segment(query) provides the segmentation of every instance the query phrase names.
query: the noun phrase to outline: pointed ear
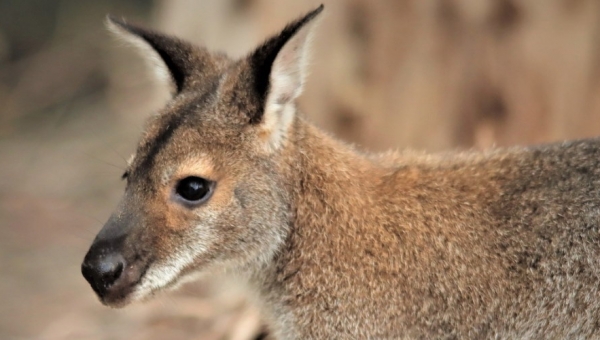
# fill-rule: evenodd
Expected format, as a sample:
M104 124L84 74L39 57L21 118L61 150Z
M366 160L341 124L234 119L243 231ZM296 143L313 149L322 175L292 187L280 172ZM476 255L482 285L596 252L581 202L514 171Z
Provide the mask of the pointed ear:
M189 87L195 75L199 73L205 72L213 66L211 54L208 51L176 38L128 23L123 20L108 16L106 22L108 29L113 32L118 36L138 47L146 59L150 61L159 79L169 82L175 93L179 93Z
M255 93L261 102L262 110L258 110L250 120L251 123L260 124L266 133L270 135L271 143L277 144L291 122L295 112L294 101L302 92L307 72L310 42L315 24L315 19L325 6L321 5L318 8L286 26L280 34L271 38L255 50L250 56L250 64L252 68Z

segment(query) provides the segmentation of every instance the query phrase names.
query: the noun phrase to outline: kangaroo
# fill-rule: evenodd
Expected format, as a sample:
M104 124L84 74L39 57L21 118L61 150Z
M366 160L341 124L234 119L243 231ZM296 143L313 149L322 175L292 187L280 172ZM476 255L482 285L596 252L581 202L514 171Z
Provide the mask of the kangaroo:
M380 154L364 153L324 133L301 116L295 104L306 80L308 48L322 6L293 22L243 58L235 60L164 34L110 18L110 28L137 44L156 64L160 74L173 87L173 98L149 123L123 177L128 181L121 202L93 242L83 262L81 271L103 304L116 308L143 300L201 274L224 272L247 284L263 314L269 339L422 339L495 338L500 339L600 338L600 139L593 139L540 146L429 155L410 151Z

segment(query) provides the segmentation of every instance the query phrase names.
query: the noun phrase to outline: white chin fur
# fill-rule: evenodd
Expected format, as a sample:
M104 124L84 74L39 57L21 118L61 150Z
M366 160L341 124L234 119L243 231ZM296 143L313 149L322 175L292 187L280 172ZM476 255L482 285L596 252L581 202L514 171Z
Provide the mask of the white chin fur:
M179 251L168 259L151 265L145 275L132 294L132 301L142 300L150 296L159 291L176 288L182 284L191 280L189 276L195 277L193 275L187 274L183 276L181 274L184 269L192 265L199 256L207 251L207 247L204 243L197 242L193 248L187 248ZM210 239L210 233L206 231L209 228L197 227L193 239L206 241Z

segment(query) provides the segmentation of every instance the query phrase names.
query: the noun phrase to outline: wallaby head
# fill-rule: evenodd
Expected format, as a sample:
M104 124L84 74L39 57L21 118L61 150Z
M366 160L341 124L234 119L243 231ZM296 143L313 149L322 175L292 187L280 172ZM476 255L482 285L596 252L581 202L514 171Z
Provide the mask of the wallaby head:
M173 97L163 110L150 120L124 175L127 183L124 195L116 210L96 237L82 264L82 272L104 304L117 307L147 297L157 291L175 286L191 275L217 267L241 267L260 264L274 254L286 236L289 217L289 202L279 168L281 156L290 146L286 137L293 128L295 119L295 100L301 93L306 74L307 48L316 17L323 10L322 6L291 23L279 34L269 39L244 58L233 60L223 54L214 54L181 40L115 19L109 19L109 27L120 35L140 46L145 55L155 62L158 72L173 85Z

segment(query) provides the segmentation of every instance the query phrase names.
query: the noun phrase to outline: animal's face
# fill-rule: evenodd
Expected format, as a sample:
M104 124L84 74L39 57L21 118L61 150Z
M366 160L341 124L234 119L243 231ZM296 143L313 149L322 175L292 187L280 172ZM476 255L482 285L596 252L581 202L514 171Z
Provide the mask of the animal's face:
M278 156L288 145L285 138L294 120L294 100L300 94L304 78L305 46L310 30L305 25L321 11L321 7L287 27L281 34L269 40L246 58L234 61L222 56L216 56L179 40L113 20L112 25L140 42L161 61L176 90L174 98L160 114L151 119L124 176L127 182L124 195L116 210L96 237L82 265L82 272L104 304L121 307L131 301L142 299L157 291L177 285L184 277L216 267L238 268L258 264L271 258L286 237L288 221L288 199L280 169L281 163Z

